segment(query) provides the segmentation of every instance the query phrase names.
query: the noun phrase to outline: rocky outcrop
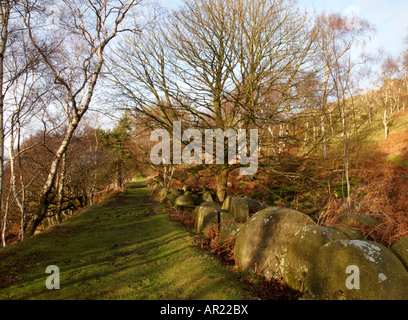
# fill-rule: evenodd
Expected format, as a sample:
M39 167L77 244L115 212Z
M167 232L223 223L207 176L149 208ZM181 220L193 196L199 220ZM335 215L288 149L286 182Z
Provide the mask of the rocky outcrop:
M235 220L239 222L244 222L248 219L249 215L249 208L247 203L245 199L241 197L236 197L228 196L224 201L222 206L222 210L230 212L234 217Z
M360 240L364 240L365 239L365 235L360 231L356 229L348 227L342 226L333 226L332 228L336 229L343 233L344 234L350 239Z

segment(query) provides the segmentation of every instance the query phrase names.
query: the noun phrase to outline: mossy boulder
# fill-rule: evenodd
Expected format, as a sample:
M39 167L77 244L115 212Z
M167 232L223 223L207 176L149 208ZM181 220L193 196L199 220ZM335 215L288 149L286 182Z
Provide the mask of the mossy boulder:
M236 222L234 215L231 212L221 209L220 216L220 223L225 223Z
M218 239L218 243L222 243L232 237L237 235L240 230L243 226L244 224L238 222L231 221L227 222L221 223L220 227L220 231Z
M408 237L404 237L390 247L391 251L398 257L408 271Z
M180 195L180 192L176 189L172 187L168 188L163 187L163 188L158 189L158 191L156 195L155 194L155 199L160 202L169 204L174 205L176 200Z
M228 196L224 201L222 206L222 210L227 211L233 214L236 221L243 223L244 222L248 219L249 215L249 207L246 200L242 197Z
M186 209L191 209L195 207L196 206L195 201L195 199L190 195L189 194L185 194L177 197L174 202L174 206L179 209L185 210Z
M395 300L408 299L408 273L401 262L389 249L375 242L366 240L337 240L328 243L320 248L316 254L305 280L305 298L309 299L330 300Z
M251 215L261 210L266 208L266 205L261 202L254 199L250 198L246 196L243 198L246 200L249 210L249 215Z
M197 218L198 210L199 210L199 206L196 206L191 212L191 216L195 219Z
M239 232L235 242L234 253L236 264L240 270L252 272L257 271L267 278L271 278L281 273L281 267L289 244L296 232L308 225L314 225L315 223L310 217L300 212L286 208L274 207L269 207L254 214L244 225Z
M191 196L194 201L194 205L197 206L201 204L203 202L205 202L200 195L193 193L188 194Z
M156 194L155 197L156 200L161 202L166 196L168 192L167 188L163 188L165 187L158 189Z
M212 196L210 192L209 191L205 191L201 196L203 202L212 202L214 201Z
M332 228L336 229L338 230L344 234L351 240L363 240L365 239L365 235L360 231L349 227L341 226L333 226Z
M301 291L306 276L308 272L313 259L320 247L334 240L348 239L348 237L340 231L333 228L319 226L317 225L310 225L304 227L297 232L295 234L289 244L282 268L283 279L291 289L297 290Z
M182 189L184 192L188 192L192 190L192 187L188 185L184 185L182 188Z
M220 215L220 231L218 239L218 243L221 243L233 236L236 236L237 234L244 224L236 221L234 216L231 212L223 210L221 210Z
M218 225L220 222L220 218L221 204L213 202L205 202L196 207L195 230L198 232L207 233L209 230L211 228Z
M236 221L243 223L248 219L250 215L265 208L265 207L262 203L247 197L243 197L229 196L224 200L222 210L231 212L234 216Z

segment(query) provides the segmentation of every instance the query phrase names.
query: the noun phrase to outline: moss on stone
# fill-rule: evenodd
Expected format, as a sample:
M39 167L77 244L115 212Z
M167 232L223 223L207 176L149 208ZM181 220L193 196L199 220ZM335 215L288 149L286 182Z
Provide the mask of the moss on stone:
M338 230L331 228L314 225L304 227L295 234L288 247L287 254L284 260L284 265L282 269L283 278L290 288L301 291L303 286L304 281L308 272L313 259L320 247L333 240L348 239L347 236Z
M398 257L403 264L406 269L408 270L408 237L403 237L391 247L391 251Z
M300 212L286 208L270 207L255 213L244 225L241 229L236 239L234 251L236 263L239 269L243 271L257 271L269 279L277 274L281 274L281 267L287 248L295 233L306 225L315 224L311 218Z
M336 240L328 243L320 248L314 258L312 264L305 281L306 297L312 299L323 299L334 300L338 299L357 300L391 300L408 299L408 274L403 265L395 255L389 249L375 242L366 240ZM349 277L353 277L353 286L348 283ZM350 266L355 271L350 273Z

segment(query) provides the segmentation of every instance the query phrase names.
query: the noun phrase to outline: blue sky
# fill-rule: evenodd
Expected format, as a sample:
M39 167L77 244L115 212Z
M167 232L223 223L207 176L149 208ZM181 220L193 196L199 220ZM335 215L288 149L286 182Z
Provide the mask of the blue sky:
M408 35L408 0L392 0L388 1L384 0L298 0L299 7L312 11L320 12L324 10L328 13L337 12L346 15L350 12L357 12L359 16L369 21L376 29L376 33L371 42L369 48L375 50L382 47L386 53L396 56L400 54L404 48L408 48L408 44L404 46L403 41Z

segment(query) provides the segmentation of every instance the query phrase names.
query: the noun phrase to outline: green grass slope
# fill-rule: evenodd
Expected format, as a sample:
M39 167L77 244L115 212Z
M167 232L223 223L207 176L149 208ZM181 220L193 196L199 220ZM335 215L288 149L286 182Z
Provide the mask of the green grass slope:
M169 220L162 206L150 200L149 190L142 187L140 181L133 183L125 190L103 203L88 208L76 216L26 241L0 249L0 299L72 299L78 300L89 299L159 300L163 299L220 300L230 300L251 299L250 294L234 273L225 269L215 257L201 252L198 248L194 247L190 235L174 222ZM47 290L45 282L49 275L44 272L48 265L57 265L60 271L60 289Z
M381 119L375 119L372 123L368 123L363 126L359 131L359 135L360 143L364 143L365 146L368 147L372 146L384 140L385 138L385 131L384 126ZM399 132L403 130L408 127L408 115L400 113L393 116L388 125L389 129L389 134L396 132ZM355 135L352 135L352 139L356 139Z

